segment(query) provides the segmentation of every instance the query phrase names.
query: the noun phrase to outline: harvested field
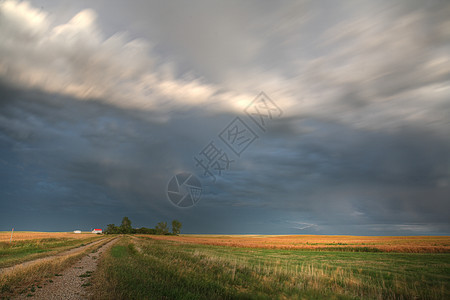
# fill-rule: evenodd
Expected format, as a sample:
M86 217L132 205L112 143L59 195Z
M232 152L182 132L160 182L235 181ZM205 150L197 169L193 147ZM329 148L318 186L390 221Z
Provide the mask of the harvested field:
M94 235L90 232L86 233L76 234L72 232L45 232L23 231L14 231L13 236L13 241L32 240L37 239L60 238L82 239L87 237L87 235ZM0 242L9 242L11 237L11 231L0 231Z
M279 235L275 236L267 235L182 235L180 236L151 236L152 238L160 240L167 240L198 244L253 248L282 249L329 250L359 252L377 252L424 253L450 253L450 236L405 236L393 237L371 236L341 236L309 235Z

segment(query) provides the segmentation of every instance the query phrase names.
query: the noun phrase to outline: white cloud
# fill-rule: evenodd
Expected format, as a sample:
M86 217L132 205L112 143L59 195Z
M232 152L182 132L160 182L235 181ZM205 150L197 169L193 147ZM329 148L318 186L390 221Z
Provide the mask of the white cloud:
M294 224L289 228L292 228L298 230L313 229L317 230L319 229L318 225L310 223L306 223L297 221L286 221L289 223Z
M263 89L284 111L286 116L303 115L335 120L359 127L374 129L394 128L405 122L446 129L448 94L450 83L449 29L445 14L450 11L450 5L430 9L415 10L402 7L384 7L382 3L363 10L348 5L343 15L337 12L329 21L320 4L285 5L277 9L270 5L259 7L255 13L250 6L225 5L220 11L210 4L204 6L205 11L197 16L202 20L193 20L191 15L170 6L169 13L173 13L182 21L174 24L153 12L151 24L165 47L179 47L178 51L186 54L181 61L190 60L191 73L180 76L176 76L177 62L156 55L151 43L142 39L130 40L126 33L118 33L106 38L98 26L96 13L90 9L81 11L65 24L55 25L50 15L23 2L6 1L1 3L0 50L0 77L12 83L70 95L82 99L96 98L115 105L140 109L169 109L201 105L213 109L241 111Z
M243 98L250 102L252 95L239 95L229 92L219 92L218 87L206 83L200 78L174 78L173 74L168 74L163 63L160 70L158 58L151 53L151 48L147 41L136 39L128 42L126 33L118 33L108 38L104 38L96 22L96 13L89 9L81 11L65 24L54 26L48 14L32 7L26 2L5 1L1 4L0 55L0 76L11 83L29 87L35 87L51 92L66 94L82 99L96 98L119 106L142 109L160 109L211 103L232 102Z

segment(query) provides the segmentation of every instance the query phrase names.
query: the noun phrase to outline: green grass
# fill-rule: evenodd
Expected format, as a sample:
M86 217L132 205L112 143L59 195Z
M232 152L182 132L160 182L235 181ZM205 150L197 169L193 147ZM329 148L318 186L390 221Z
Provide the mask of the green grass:
M419 254L329 251L307 251L237 248L191 244L143 239L134 242L130 239L124 238L102 258L98 270L92 277L92 289L96 299L286 299L415 299L450 299L450 254Z
M88 237L84 239L55 238L39 239L34 240L16 241L11 243L7 242L0 242L0 268L6 267L28 260L45 256L50 252L54 253L81 246L92 241L99 239L99 237Z

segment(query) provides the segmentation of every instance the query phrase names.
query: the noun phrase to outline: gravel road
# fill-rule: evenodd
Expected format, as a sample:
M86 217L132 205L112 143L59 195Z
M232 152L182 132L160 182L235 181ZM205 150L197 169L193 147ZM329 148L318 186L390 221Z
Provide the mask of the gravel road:
M48 300L55 299L65 299L69 300L74 299L88 299L89 297L86 291L86 287L82 284L88 284L90 275L92 273L96 270L99 258L103 252L109 249L117 240L117 238L100 247L96 253L90 253L73 265L67 269L61 274L63 276L57 276L52 278L53 282L49 282L41 288L36 288L31 299L44 299ZM25 293L13 299L30 299Z

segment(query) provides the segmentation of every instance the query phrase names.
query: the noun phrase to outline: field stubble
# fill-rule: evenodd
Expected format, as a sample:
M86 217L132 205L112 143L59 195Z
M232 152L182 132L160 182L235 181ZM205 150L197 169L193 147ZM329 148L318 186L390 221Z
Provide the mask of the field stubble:
M72 232L45 232L23 231L14 231L13 236L13 241L34 240L38 240L54 238L84 239L88 236L92 236L91 232L87 233L76 234ZM11 236L11 231L0 231L0 242L10 242Z
M304 235L281 235L276 236L264 235L183 235L181 236L153 236L154 239L166 240L189 243L209 245L253 248L274 249L299 250L314 250L360 252L388 252L411 253L450 253L450 236L403 236L399 237L377 236L338 236Z

